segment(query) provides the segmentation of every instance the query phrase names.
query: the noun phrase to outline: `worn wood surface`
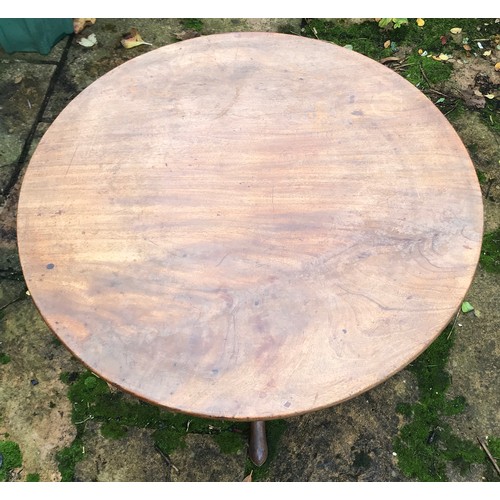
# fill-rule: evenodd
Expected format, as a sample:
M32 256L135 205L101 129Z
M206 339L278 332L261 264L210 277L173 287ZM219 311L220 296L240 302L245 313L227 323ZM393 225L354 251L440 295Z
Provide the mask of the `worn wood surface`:
M294 415L342 402L376 385L407 365L431 343L453 317L471 282L479 256L482 232L482 198L473 166L455 131L428 99L404 79L378 63L330 43L279 34L241 33L202 37L157 49L123 64L95 82L71 102L47 131L32 159L23 182L18 211L18 240L22 265L32 297L46 321L67 347L95 373L141 398L169 408L198 415L239 419L266 419Z

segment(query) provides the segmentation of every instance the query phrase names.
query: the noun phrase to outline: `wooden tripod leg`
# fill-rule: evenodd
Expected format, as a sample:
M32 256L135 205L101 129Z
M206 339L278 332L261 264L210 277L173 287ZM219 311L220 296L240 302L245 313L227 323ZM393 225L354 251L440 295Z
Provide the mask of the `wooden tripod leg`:
M260 466L264 464L268 455L268 449L266 436L265 423L264 421L256 421L250 423L250 432L249 455L251 460L255 465Z

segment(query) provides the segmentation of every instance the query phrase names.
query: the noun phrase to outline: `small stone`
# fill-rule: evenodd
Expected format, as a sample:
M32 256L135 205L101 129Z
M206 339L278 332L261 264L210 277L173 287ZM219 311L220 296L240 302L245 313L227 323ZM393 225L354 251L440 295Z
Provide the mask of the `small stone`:
M35 386L39 384L39 381L36 379L32 379L30 382L32 386Z

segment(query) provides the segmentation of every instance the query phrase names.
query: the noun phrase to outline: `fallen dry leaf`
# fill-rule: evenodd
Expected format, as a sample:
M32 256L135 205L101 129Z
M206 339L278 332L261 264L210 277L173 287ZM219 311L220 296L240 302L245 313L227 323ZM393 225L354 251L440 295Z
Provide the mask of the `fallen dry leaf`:
M385 49L389 48L391 44L391 42L392 41L389 40L385 41L383 45Z
M487 56L486 57L491 55L492 51L490 50L488 50L484 52L483 55L483 56Z
M500 62L499 62L495 64L494 68L496 71L500 71Z
M384 64L390 62L399 62L399 58L394 56L392 56L390 57L382 58L380 61L380 63Z
M416 21L416 22L419 27L423 27L425 25L425 21L423 19L419 18Z
M129 33L125 34L121 40L121 44L124 48L128 49L133 48L140 45L152 45L152 44L144 41L141 36L138 32L136 28L132 28Z
M441 53L437 56L433 55L432 58L437 61L446 61L451 58L447 54Z
M77 43L83 46L84 47L89 48L93 46L97 43L96 35L94 34L90 34L89 36L85 38L83 37L79 39Z
M453 34L460 34L462 32L462 28L455 27L455 28L450 29L450 32Z
M73 19L73 23L74 33L76 34L80 33L86 26L95 24L96 20L96 18L75 18Z
M470 46L471 45L465 44L464 43L463 47L466 51L470 51L472 50Z
M443 34L440 38L442 45L445 45L447 42L448 38L444 35Z
M486 94L483 96L489 99L493 99L495 98L495 94Z
M246 476L243 480L243 482L252 482L252 477L253 471L254 470L250 471L250 474Z
M14 80L14 83L17 84L21 83L22 79L23 81L23 77L22 75L18 75Z

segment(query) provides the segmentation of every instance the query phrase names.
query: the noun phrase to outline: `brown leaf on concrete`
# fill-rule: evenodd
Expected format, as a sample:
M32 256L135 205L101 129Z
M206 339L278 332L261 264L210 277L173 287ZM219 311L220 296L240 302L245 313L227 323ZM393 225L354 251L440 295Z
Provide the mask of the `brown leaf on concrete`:
M133 48L140 45L152 45L152 44L144 41L136 28L131 28L130 32L126 33L121 40L121 44L124 48L128 49Z
M73 25L74 33L77 34L81 32L87 26L95 24L96 20L96 18L74 18L73 21Z

